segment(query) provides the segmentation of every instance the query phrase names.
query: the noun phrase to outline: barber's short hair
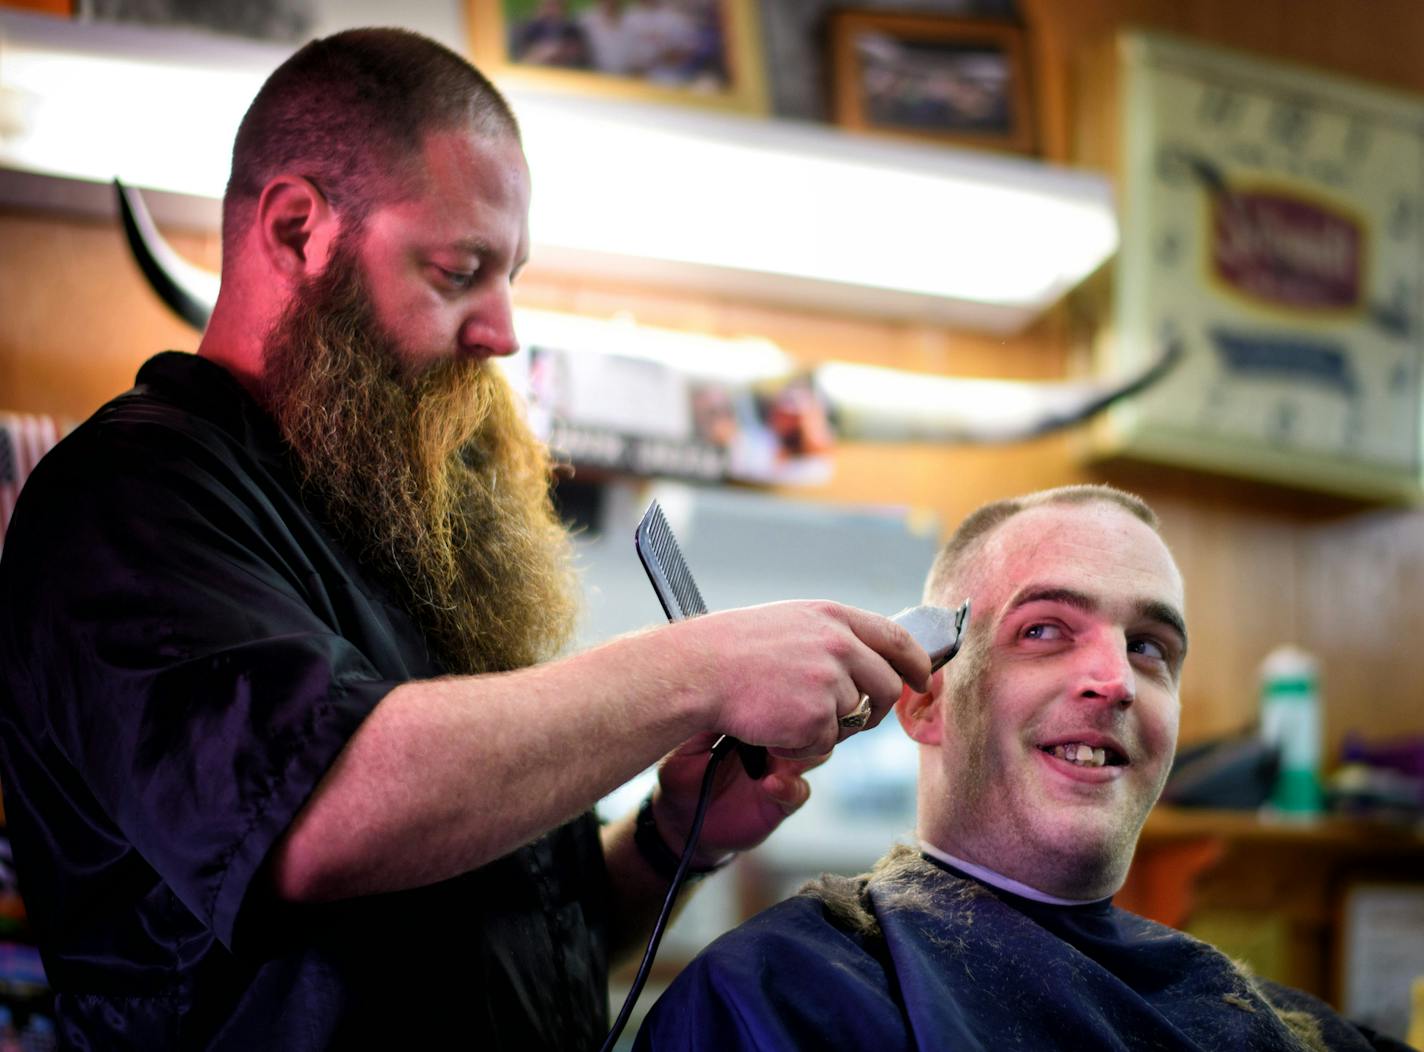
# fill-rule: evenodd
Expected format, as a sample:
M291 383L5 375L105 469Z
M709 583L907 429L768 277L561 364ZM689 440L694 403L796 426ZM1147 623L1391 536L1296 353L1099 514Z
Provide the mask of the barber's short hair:
M1099 484L1081 484L1049 489L985 504L968 515L940 549L927 578L924 593L926 603L938 599L958 578L967 553L978 550L984 541L1005 522L1023 511L1047 505L1074 505L1101 502L1115 504L1160 533L1159 521L1155 512L1138 496L1115 487Z
M307 43L271 74L248 109L237 132L223 212L224 258L231 258L251 222L258 198L269 180L285 171L311 179L345 221L359 227L374 206L406 196L417 183L419 154L427 134L464 127L481 136L519 140L518 125L510 107L495 87L463 57L429 38L398 28L353 29Z

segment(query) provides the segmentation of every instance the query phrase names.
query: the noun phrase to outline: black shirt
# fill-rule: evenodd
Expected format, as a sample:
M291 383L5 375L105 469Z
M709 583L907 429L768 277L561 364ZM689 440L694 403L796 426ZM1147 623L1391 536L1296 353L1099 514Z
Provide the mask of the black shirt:
M473 873L430 887L312 907L282 907L254 881L264 860L361 721L395 685L442 673L413 622L304 508L276 427L228 372L205 359L169 351L143 365L135 388L104 406L39 464L24 487L0 561L0 777L21 886L57 1001L62 1043L104 1049L327 1049L361 1047L579 1048L595 1046L606 1028L606 874L591 814Z

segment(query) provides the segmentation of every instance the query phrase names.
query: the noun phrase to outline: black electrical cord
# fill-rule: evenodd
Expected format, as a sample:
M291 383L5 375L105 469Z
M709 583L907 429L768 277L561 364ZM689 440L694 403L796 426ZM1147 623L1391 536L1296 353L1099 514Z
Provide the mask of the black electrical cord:
M721 761L737 744L735 739L723 735L713 746L704 772L693 822L678 864L637 973L620 1011L599 1052L611 1052L626 1025L647 978L678 894L684 882L699 839L702 825L710 800L714 776Z

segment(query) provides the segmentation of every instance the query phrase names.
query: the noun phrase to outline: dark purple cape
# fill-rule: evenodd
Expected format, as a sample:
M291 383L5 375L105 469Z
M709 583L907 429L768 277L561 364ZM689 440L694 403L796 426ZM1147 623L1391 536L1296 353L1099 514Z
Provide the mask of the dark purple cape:
M639 1050L805 1050L859 1052L1054 1050L1189 1052L1302 1052L1293 1035L1263 997L1311 1015L1331 1050L1404 1049L1403 1045L1345 1022L1324 1004L1297 991L1248 981L1223 954L1193 938L1113 907L1109 901L1073 907L1049 906L996 890L902 848L874 877L823 881L831 899L804 891L718 939L683 971L650 1012L634 1047Z

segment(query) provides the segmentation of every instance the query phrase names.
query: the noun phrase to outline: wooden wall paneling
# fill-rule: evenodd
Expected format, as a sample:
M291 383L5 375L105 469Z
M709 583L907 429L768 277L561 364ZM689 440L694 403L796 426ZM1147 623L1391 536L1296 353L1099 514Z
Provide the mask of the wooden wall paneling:
M1054 75L1070 77L1066 87L1043 98L1056 111L1044 116L1046 124L1072 128L1075 118L1072 56L1081 55L1126 27L1158 29L1416 91L1424 91L1424 7L1415 0L1373 0L1365 5L1355 0L1197 0L1097 0L1019 0L1034 35L1044 42Z
M1022 445L991 447L948 447L911 444L896 445L844 444L837 449L834 478L824 486L781 490L789 498L847 503L898 504L933 512L946 533L968 513L984 502L1040 488L1073 482L1079 477L1065 450L1062 438L1049 437Z
M84 418L107 399L131 386L139 364L161 349L196 349L199 334L171 315L147 287L130 255L117 222L107 223L16 211L0 211L0 328L0 408L48 413L72 420ZM218 237L171 230L166 232L176 249L193 261L217 268Z
M1336 518L1310 526L1303 536L1298 555L1299 599L1302 644L1323 658L1324 728L1327 756L1335 756L1347 731L1356 730L1374 738L1424 734L1424 654L1418 642L1424 634L1424 510L1384 509Z
M1191 743L1250 729L1258 718L1257 667L1274 646L1299 640L1297 587L1295 581L1297 530L1283 513L1235 506L1218 495L1215 499L1195 485L1190 493L1174 487L1147 489L1143 494L1162 516L1165 537L1176 555L1187 585L1187 613L1192 639L1183 679L1182 739Z

